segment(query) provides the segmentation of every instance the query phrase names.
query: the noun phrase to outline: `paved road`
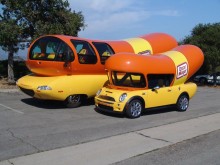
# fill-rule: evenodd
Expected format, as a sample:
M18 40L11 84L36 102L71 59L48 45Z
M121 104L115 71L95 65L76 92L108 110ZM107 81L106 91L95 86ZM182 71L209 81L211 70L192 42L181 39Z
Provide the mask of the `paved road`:
M219 165L220 163L220 145L219 141L220 137L220 130L218 130L211 133L199 136L195 138L178 143L161 149L143 154L117 163L114 164L116 165L170 165Z
M94 110L94 106L91 101L83 106L75 109L67 109L60 102L42 101L37 101L19 92L15 93L0 93L0 160L4 160L19 156L41 152L58 148L71 146L114 136L149 128L165 125L171 123L177 122L209 115L217 113L220 113L220 103L219 99L220 93L220 89L202 87L198 89L196 96L191 101L189 111L182 113L178 112L171 108L146 112L145 114L138 119L132 120L119 115L100 114Z

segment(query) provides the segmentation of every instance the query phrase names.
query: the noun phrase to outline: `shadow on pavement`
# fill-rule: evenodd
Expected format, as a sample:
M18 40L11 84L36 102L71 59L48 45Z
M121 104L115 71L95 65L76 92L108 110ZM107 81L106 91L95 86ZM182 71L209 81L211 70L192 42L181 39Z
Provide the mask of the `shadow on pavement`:
M67 108L64 103L63 101L49 100L42 100L34 98L24 98L26 99L21 99L22 102L28 105L40 108L47 109L63 109ZM94 98L90 98L83 102L81 106L87 106L94 105Z
M162 107L156 108L146 109L143 111L141 116L153 115L158 114L166 113L176 111L178 110L173 106L168 106L166 107ZM120 118L125 118L127 117L126 114L122 113L102 111L96 108L93 109L98 113L108 116Z

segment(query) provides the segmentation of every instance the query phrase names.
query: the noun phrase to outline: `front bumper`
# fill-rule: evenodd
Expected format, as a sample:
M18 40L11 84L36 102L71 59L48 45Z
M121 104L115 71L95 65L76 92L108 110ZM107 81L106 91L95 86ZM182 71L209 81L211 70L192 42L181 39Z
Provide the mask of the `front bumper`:
M57 93L55 95L55 92L51 90L39 90L32 88L26 88L18 85L18 86L22 92L30 96L38 99L47 100L55 100L64 101L65 99L66 98L62 96L64 95Z
M119 113L123 113L124 112L125 104L126 106L126 101L120 102L112 101L100 98L100 96L96 96L95 99L95 104L96 108L102 111L111 112Z

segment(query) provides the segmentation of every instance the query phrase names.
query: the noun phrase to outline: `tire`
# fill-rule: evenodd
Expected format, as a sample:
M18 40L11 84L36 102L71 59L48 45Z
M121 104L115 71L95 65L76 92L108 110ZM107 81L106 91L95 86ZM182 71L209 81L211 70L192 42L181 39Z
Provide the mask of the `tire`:
M66 107L71 108L75 108L80 106L82 102L82 96L80 95L71 95L68 97L67 98L65 102Z
M125 111L127 116L130 118L139 118L141 116L143 108L142 102L140 100L136 99L135 99L130 102L129 103L126 107L126 111Z
M187 95L185 94L181 95L180 96L178 99L177 104L176 102L177 110L181 112L182 112L187 110L189 106L189 99Z

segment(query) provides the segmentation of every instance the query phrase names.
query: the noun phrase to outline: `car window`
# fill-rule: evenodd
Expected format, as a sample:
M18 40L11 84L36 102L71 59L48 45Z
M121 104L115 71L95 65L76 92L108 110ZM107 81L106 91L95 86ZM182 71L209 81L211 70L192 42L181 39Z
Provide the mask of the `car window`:
M112 48L107 43L97 42L93 42L93 44L97 50L99 54L101 60L101 64L105 64L105 62L113 53L114 55L114 52Z
M58 38L47 36L49 37L43 37L36 41L32 47L31 48L29 56L31 60L35 60L54 61L66 61L67 59L67 58L71 61L75 60L74 59L73 52L69 46L63 41ZM68 54L68 58L67 56Z
M88 42L80 40L71 40L71 41L73 44L77 52L79 63L84 64L93 64L97 63L97 57L92 47Z
M152 89L153 88L158 86L161 87L166 87L170 86L170 85L173 80L174 76L173 74L148 74L147 77L148 84L148 88Z
M132 73L122 72L113 71L112 74L112 76L113 84L117 86L133 87L136 88L142 88L146 87L146 82L143 74L136 73Z

